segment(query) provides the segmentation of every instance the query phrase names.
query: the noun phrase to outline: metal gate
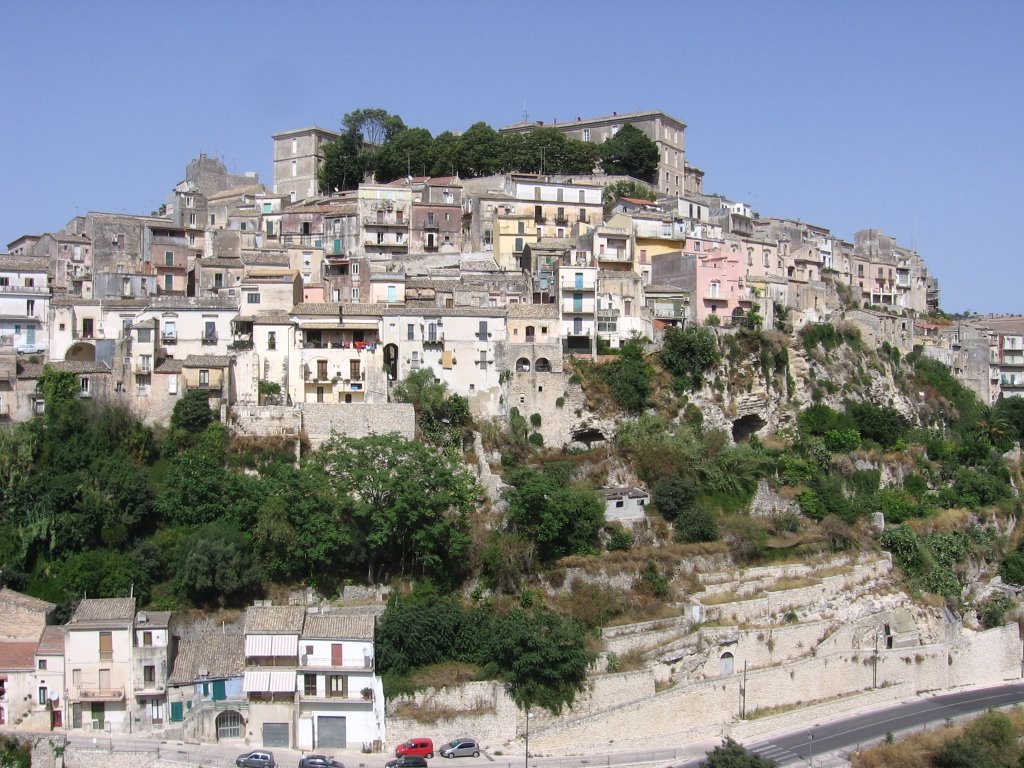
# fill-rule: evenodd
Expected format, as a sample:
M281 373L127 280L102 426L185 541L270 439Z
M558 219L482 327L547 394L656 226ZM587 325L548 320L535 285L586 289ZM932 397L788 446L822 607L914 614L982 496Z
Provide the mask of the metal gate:
M263 723L263 747L274 747L289 748L289 727L288 723Z
M345 748L347 743L346 724L346 717L328 717L322 716L317 718L317 748L324 748L330 747L335 748Z

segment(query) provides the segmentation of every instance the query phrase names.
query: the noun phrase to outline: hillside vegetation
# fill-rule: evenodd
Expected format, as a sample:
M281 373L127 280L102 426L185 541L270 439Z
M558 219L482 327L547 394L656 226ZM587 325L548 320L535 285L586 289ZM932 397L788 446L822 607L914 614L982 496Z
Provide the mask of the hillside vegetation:
M1001 455L1024 437L1024 401L1008 400L986 409L940 365L916 353L903 358L893 348L867 349L853 327L811 326L796 337L754 328L720 336L708 328L669 332L658 354L647 354L639 338L605 361L573 360L571 380L582 387L589 411L615 421L614 439L591 450L544 448L535 432L543 413L472 424L465 401L446 392L426 371L403 384L398 394L416 408L419 437L412 441L392 435L333 439L316 452L281 439L233 438L198 395L183 397L168 428L148 428L121 409L75 396L74 377L49 370L43 375L46 415L0 433L0 583L58 603L64 617L79 598L135 594L140 605L158 609L239 607L283 588L310 585L329 598L346 583L391 583L394 597L380 624L378 657L391 694L417 687L438 664L461 676L516 680L518 660L532 652L547 659L557 649L563 690L554 678L535 691L524 677L517 701L556 709L570 700L595 653L594 631L611 623L679 614L676 603L697 588L679 569L693 555L726 557L736 564L815 558L828 553L880 547L890 550L914 593L935 595L990 626L1003 620L1012 604L1003 593L978 595L972 586L980 575L999 572L1007 583L1024 584L1024 553L1016 549L1006 521L1020 514L1020 469ZM761 437L711 428L706 415L730 413L736 398L755 390L769 392L781 426ZM605 523L602 484L640 481L653 491L646 524L633 529ZM508 485L498 505L486 499L471 470L482 458L493 466ZM626 574L626 586L604 586L565 577L568 568ZM751 514L751 501L767 487L780 504L769 514ZM874 513L883 513L888 528L877 537L868 523ZM471 451L473 429L483 434L485 458ZM796 382L791 370L798 359L811 373Z

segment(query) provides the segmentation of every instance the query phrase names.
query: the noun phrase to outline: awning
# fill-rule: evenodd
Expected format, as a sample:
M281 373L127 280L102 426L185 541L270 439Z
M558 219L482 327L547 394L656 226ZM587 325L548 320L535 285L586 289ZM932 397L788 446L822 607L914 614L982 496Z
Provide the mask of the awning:
M244 693L281 693L294 692L296 688L296 672L293 668L286 670L256 670L246 671L244 675Z
M308 330L341 330L341 325L337 322L332 323L303 323L299 326L299 330L305 331Z
M245 635L245 654L246 658L257 657L280 657L289 656L297 658L298 646L298 635Z

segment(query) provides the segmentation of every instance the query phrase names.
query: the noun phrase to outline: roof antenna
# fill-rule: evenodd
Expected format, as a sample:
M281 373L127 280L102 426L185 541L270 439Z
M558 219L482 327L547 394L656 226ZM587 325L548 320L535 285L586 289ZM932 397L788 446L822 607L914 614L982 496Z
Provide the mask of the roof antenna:
M526 100L524 97L523 106L523 112L522 114L524 123L529 122L529 114L527 110L527 105Z

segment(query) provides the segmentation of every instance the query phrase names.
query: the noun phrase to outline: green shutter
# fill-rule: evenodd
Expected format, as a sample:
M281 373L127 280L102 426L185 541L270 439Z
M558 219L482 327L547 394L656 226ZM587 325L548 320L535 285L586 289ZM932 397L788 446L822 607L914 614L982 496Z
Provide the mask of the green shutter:
M172 702L170 706L170 718L171 722L179 722L183 721L183 706L182 702Z
M212 685L213 701L221 701L226 699L226 684L224 680L213 680Z

